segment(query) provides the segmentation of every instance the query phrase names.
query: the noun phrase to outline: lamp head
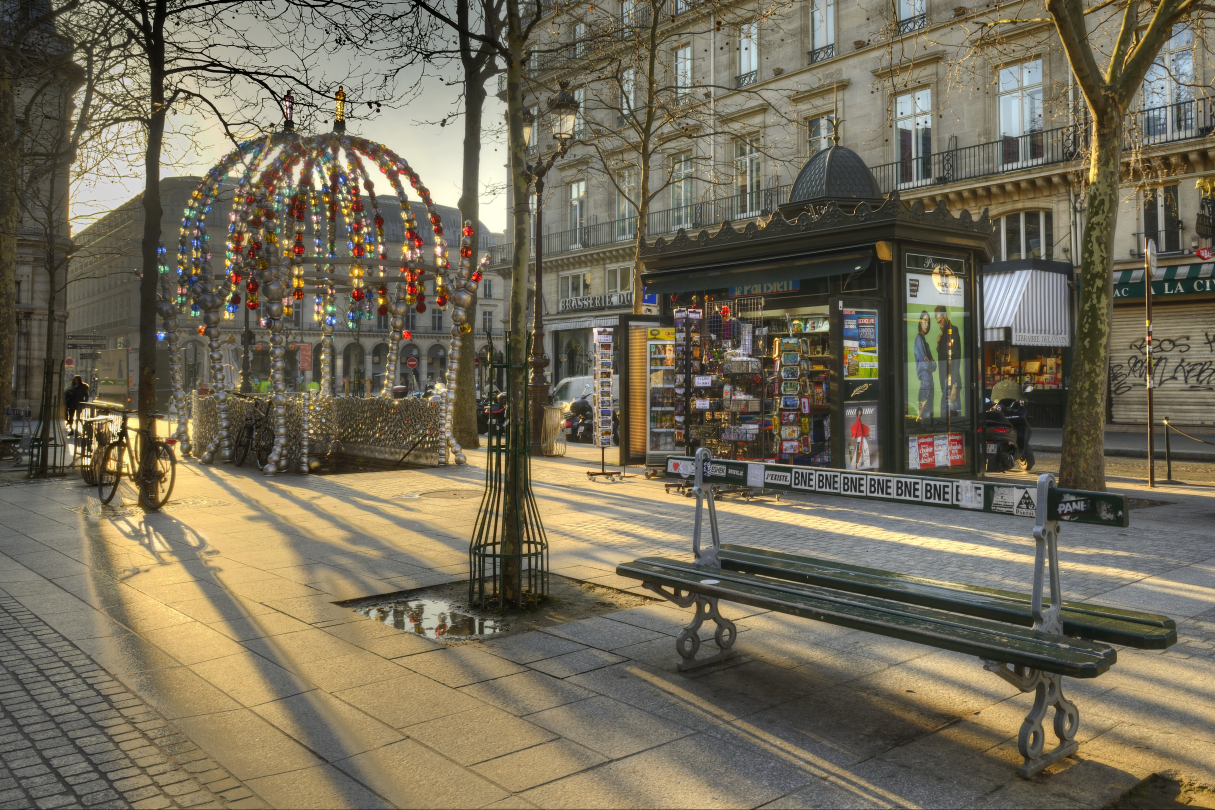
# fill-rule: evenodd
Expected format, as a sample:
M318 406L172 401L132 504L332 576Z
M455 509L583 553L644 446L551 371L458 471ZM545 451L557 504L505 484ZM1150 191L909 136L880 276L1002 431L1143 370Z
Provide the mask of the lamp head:
M555 97L550 98L548 105L553 118L553 137L560 142L564 143L572 140L579 110L579 105L577 99L569 89L569 81L561 80L560 85L560 90Z

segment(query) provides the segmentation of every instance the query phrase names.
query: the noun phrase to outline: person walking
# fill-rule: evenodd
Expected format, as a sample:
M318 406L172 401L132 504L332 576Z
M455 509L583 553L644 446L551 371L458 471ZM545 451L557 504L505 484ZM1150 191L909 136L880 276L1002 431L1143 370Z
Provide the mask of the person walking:
M65 393L65 410L70 434L75 435L77 422L85 403L89 401L90 391L88 384L84 382L80 374L72 378L72 383Z
M935 386L933 376L937 367L926 339L931 327L931 321L927 310L921 312L919 319L918 333L915 338L913 348L916 367L916 374L920 384L917 400L918 406L917 421L922 422L932 418L933 414Z

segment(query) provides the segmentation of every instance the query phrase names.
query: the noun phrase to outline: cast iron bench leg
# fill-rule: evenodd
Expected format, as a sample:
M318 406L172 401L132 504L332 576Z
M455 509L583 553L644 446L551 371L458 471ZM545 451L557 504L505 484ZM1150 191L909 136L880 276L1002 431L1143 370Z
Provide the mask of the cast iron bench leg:
M668 590L659 585L645 582L644 587L681 607L695 606L695 614L691 623L683 629L676 639L677 651L682 658L677 663L677 670L682 672L727 660L736 657L738 652L733 646L737 636L736 624L720 615L718 598L687 592L680 589ZM719 650L716 654L700 659L695 658L701 643L698 630L708 618L716 624L714 640Z
M1018 772L1021 777L1028 778L1078 751L1079 745L1075 738L1079 727L1079 712L1074 703L1064 697L1062 689L1062 675L1017 667L992 661L985 661L984 666L1024 692L1035 691L1035 703L1022 724L1018 738L1018 748L1025 760ZM1053 726L1060 743L1054 750L1044 754L1045 732L1043 720L1051 707L1055 710Z

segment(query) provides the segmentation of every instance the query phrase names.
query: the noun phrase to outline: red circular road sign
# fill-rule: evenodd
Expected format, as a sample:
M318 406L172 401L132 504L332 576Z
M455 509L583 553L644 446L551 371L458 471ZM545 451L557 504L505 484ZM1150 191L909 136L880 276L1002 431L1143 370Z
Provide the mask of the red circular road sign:
M1196 254L1200 260L1205 261L1212 259L1213 253L1211 248L1196 248Z
M415 357L411 357L406 359L406 366L411 369L415 369L418 365L418 359Z

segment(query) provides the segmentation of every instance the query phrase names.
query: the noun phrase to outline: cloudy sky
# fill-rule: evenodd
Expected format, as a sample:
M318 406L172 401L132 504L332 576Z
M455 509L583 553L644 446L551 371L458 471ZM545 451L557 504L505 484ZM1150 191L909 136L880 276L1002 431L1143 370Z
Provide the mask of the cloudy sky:
M426 80L419 95L407 104L395 109L386 108L371 119L359 118L348 123L348 131L384 144L405 158L428 186L435 202L455 207L460 194L463 133L463 119L457 117L441 127L437 122L455 109L456 90L435 78ZM484 120L486 124L481 157L481 185L494 187L482 194L480 218L493 231L500 233L506 228L506 204L500 189L505 179L505 150L498 123L504 118L505 105L492 95L487 99ZM141 192L143 187L143 169L140 161L118 168L116 177L87 184L77 194L73 202L74 231L79 232L93 219ZM186 149L182 139L166 148L166 160L175 162L162 168L162 176L202 174L231 148L221 137L217 127L199 119L195 122L204 128L199 140L202 149ZM377 194L390 192L385 179L382 189L377 182ZM496 87L496 81L491 81L491 93Z

